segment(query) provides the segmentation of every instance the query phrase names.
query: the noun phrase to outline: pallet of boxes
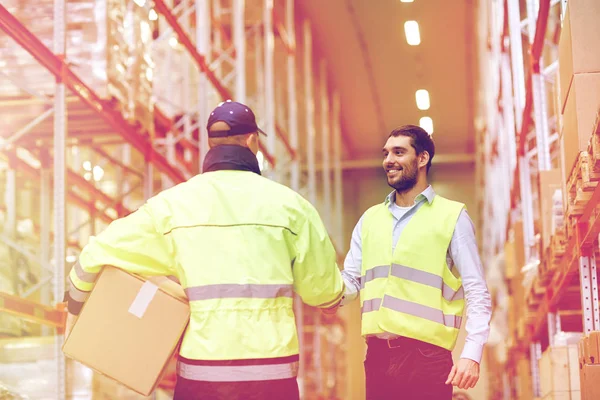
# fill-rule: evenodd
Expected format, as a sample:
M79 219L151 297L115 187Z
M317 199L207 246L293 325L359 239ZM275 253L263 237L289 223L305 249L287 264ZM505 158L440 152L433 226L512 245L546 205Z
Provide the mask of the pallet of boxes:
M64 354L97 372L93 385L94 399L121 399L136 400L152 394L173 364L182 336L189 322L190 312L188 300L181 286L167 277L155 277L145 278L127 273L119 269L107 266L103 268L72 329L63 346Z
M598 137L593 132L600 106L600 52L591 50L600 47L600 25L597 20L600 13L600 2L595 0L568 1L564 16L559 43L559 73L560 95L557 99L560 112L560 137L561 159L563 178L563 198L566 210L566 238L573 236L576 220L582 213L600 179L600 166L597 159L600 155Z
M543 353L539 361L541 400L582 400L579 369L578 343L583 334L570 332L569 333L561 332L554 337L553 341L553 345L547 347Z
M579 343L578 347L580 384L581 388L581 400L595 400L600 399L600 331L594 331L584 337Z

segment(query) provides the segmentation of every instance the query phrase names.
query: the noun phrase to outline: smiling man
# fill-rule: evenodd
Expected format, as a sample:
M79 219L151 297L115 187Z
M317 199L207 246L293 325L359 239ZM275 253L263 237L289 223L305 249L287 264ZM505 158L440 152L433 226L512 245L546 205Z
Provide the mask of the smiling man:
M435 151L433 139L419 126L406 125L392 131L383 149L383 167L387 175L387 182L394 190L383 203L373 206L364 213L353 231L350 251L346 256L343 274L347 289L342 305L360 296L362 319L362 334L366 339L368 347L365 362L367 400L378 400L408 398L415 400L451 400L453 385L465 390L474 387L478 380L483 347L487 341L491 314L491 302L478 253L473 224L463 204L446 199L436 194L428 182L427 176ZM451 353L455 346L462 322L465 300L468 305L466 329L468 333L460 360L454 366Z

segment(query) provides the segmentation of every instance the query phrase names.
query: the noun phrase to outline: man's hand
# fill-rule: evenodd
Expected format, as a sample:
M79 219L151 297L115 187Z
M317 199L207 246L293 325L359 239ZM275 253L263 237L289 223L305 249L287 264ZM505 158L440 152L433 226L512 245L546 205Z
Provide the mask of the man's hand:
M77 316L70 313L67 313L67 317L66 319L64 336L65 340L69 335L77 319Z
M478 363L472 360L464 358L461 358L452 368L452 369L445 384L451 384L461 389L467 389L474 388L479 378L480 367Z

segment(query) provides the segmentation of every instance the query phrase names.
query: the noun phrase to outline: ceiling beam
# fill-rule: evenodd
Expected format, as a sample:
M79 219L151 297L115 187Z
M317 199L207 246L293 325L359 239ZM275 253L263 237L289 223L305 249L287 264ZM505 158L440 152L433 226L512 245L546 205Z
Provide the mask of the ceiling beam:
M475 153L448 153L446 154L436 154L432 161L432 165L439 165L446 164L444 165L457 164L474 164L476 159ZM382 158L373 158L371 159L343 160L341 166L343 170L367 169L374 168L382 168ZM323 168L323 164L316 164L316 171L321 171ZM305 170L307 166L303 166L303 170Z

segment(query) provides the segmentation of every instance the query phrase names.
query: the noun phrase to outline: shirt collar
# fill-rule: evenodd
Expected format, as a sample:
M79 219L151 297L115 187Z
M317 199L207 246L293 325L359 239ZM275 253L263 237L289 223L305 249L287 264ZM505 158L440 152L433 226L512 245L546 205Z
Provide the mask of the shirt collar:
M418 203L425 198L430 205L432 203L434 198L436 194L432 186L430 184L425 190L415 197L414 204ZM388 205L395 202L396 191L394 189L390 194L386 196L385 205Z

